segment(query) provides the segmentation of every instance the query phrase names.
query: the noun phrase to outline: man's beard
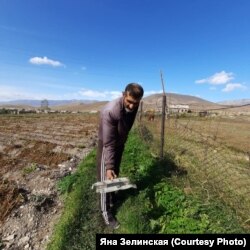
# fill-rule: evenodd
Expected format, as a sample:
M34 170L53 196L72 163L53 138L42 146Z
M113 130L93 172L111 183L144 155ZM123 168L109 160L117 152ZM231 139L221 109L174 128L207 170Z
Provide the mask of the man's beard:
M126 113L131 113L135 110L131 110L127 108L125 108Z

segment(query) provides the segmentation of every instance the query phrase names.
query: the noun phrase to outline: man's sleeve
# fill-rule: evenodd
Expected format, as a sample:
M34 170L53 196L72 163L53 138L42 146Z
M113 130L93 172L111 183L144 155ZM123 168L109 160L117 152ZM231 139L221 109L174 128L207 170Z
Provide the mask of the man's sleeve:
M103 141L105 160L105 164L106 170L109 169L114 169L115 165L115 156L116 142L118 134L117 128L118 122L118 121L114 116L111 111L108 110L103 113L102 121L103 133Z

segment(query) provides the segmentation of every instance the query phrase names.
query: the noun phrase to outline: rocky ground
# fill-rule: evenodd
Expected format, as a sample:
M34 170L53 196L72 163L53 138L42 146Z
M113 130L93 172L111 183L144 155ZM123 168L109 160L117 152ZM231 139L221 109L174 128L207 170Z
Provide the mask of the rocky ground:
M44 115L39 117L34 116L14 117L0 117L0 197L1 201L0 206L0 249L40 249L44 249L50 238L55 223L59 220L63 207L63 202L60 198L57 183L61 178L76 171L78 163L96 146L97 138L97 116L75 115L60 115L54 116Z

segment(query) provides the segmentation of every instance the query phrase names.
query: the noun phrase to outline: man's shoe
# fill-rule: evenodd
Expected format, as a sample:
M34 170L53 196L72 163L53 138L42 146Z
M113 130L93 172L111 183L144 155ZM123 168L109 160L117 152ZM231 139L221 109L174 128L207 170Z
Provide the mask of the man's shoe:
M112 220L111 219L109 223L110 224L106 225L113 229L118 229L120 227L120 223L114 218Z
M106 217L103 213L103 217L106 225L111 228L114 229L118 229L120 226L120 224L113 215L109 212L105 214L107 215Z

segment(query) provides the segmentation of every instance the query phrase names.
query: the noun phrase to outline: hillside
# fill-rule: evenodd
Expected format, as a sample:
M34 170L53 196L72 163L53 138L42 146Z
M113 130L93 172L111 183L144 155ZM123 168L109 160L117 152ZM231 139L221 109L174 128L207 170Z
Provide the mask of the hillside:
M237 106L250 104L250 99L242 99L238 100L231 100L220 102L218 102L218 104L227 105L237 105Z
M197 97L185 95L175 94L167 94L167 103L168 105L173 104L185 104L190 106L190 108L195 109L202 109L200 110L218 108L224 107L223 106L213 103ZM57 110L78 111L83 112L90 111L94 111L94 110L98 111L108 102L106 101L90 103L83 103L79 101L78 102L70 103L65 105L53 106L50 108L53 110ZM153 94L155 95L151 95L144 98L143 99L144 110L150 109L154 109L156 110L161 109L162 101L162 94Z
M98 111L109 101L101 101L103 102L86 103L77 102L65 105L52 106L51 109L54 110L62 111L62 110L74 112L73 111L83 112Z
M180 104L189 105L190 109L201 110L216 109L221 108L224 106L202 99L194 96L177 94L171 93L167 93L166 95L167 101L167 105L175 105ZM147 97L143 98L144 105L144 109L153 109L157 110L161 109L162 103L162 94L155 94Z
M170 93L167 93L167 105L175 105L180 104L189 105L190 110L197 110L195 111L205 110L222 109L224 108L229 109L228 105L232 105L237 106L244 104L249 103L250 101L249 99L238 100L232 101L227 101L219 103L214 103L195 96L186 95ZM78 112L83 112L98 111L109 101L84 100L62 100L58 101L48 100L51 110L63 111ZM20 101L4 102L0 102L0 108L16 108L35 109L40 107L39 105L40 101L30 99L28 103L27 100L18 100ZM162 102L162 94L154 94L143 98L143 109L146 110L150 109L161 110ZM232 107L233 112L245 111L249 112L249 106L245 107L239 108ZM32 104L34 105L27 105L27 103Z
M26 106L30 106L38 108L42 105L41 104L42 100L27 100L23 99L25 100L17 100L2 102L0 100L0 105L5 105L3 106L11 105L18 106L22 105ZM74 103L76 104L80 102L83 103L87 104L97 102L96 100L76 100L72 99L74 100L47 100L49 104L50 108L52 106L66 105Z
M173 104L184 104L189 105L191 109L205 110L208 109L214 109L223 107L222 105L216 104L200 98L192 96L186 95L174 94L170 93L172 94L167 94L167 103L168 105ZM108 102L107 101L97 102L86 104L87 103L83 103L79 102L72 103L64 105L50 107L54 110L80 111L80 112L96 110L99 111L102 107L104 105ZM161 109L162 101L162 94L155 94L143 98L144 111L145 110L150 109L154 109L156 110Z
M37 108L34 107L29 105L19 104L8 104L0 103L0 109L4 108L7 109L19 109L32 110Z

